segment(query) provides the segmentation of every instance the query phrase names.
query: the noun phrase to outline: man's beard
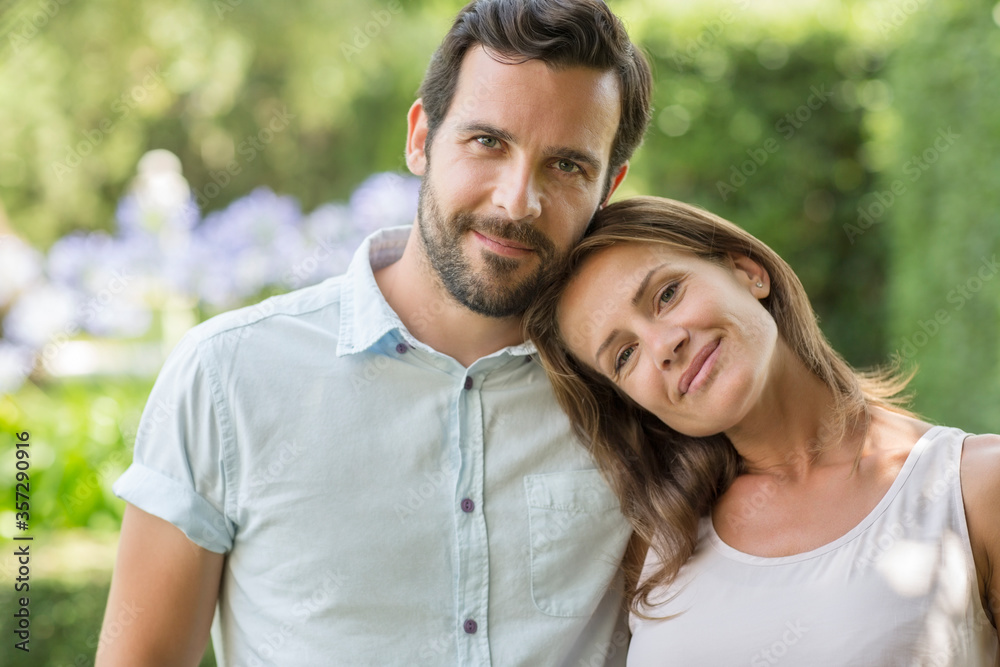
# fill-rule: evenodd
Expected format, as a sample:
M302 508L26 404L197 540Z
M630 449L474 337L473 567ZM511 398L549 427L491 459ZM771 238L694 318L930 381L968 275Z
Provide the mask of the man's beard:
M418 223L426 256L447 290L457 301L477 314L493 318L505 318L522 314L534 299L555 270L559 259L554 244L535 227L527 223L516 223L497 217L479 217L469 213L460 213L448 219L444 219L429 180L429 174L425 174L421 185L418 209ZM538 266L531 274L516 281L514 277L528 258L520 259L505 257L486 251L481 253L484 265L479 271L474 270L462 252L461 239L471 228L495 239L507 240L532 249L537 257Z

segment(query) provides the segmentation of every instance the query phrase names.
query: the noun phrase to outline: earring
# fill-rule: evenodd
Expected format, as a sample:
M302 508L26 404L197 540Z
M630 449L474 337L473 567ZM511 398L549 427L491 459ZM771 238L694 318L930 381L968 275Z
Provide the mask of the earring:
M762 288L764 286L762 282L761 281L757 281L756 283L756 287L758 288Z

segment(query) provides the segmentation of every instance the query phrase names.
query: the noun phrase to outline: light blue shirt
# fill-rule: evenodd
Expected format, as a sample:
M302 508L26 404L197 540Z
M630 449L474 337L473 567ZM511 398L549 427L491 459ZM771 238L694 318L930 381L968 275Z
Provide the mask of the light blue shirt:
M134 462L113 487L119 497L176 525L197 545L227 555L213 637L223 665L586 665L624 664L628 639L622 611L618 567L630 532L616 501L581 444L575 441L529 344L505 348L466 367L414 339L381 295L372 272L400 258L410 228L379 231L364 242L344 276L217 317L191 330L168 359L152 391L137 434Z

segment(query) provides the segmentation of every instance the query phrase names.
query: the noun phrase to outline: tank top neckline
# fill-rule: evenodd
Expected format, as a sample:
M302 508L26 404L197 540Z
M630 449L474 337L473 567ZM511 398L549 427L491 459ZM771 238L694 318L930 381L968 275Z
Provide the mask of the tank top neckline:
M846 533L832 541L808 551L785 556L769 557L752 555L734 548L723 541L716 532L711 513L702 520L707 523L706 536L711 546L726 558L751 565L764 566L773 566L784 565L803 561L818 557L835 550L860 536L882 515L897 496L914 468L921 453L942 431L954 430L944 426L936 425L926 431L915 443L886 493L871 511L856 525Z

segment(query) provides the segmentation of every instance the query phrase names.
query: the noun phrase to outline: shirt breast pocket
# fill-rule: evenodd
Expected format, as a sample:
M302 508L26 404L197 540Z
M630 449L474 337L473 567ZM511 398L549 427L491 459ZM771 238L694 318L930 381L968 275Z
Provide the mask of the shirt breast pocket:
M587 470L530 475L524 478L529 520L532 598L537 608L547 615L561 617L577 617L591 615L617 573L631 530L621 513L618 501L597 470Z

